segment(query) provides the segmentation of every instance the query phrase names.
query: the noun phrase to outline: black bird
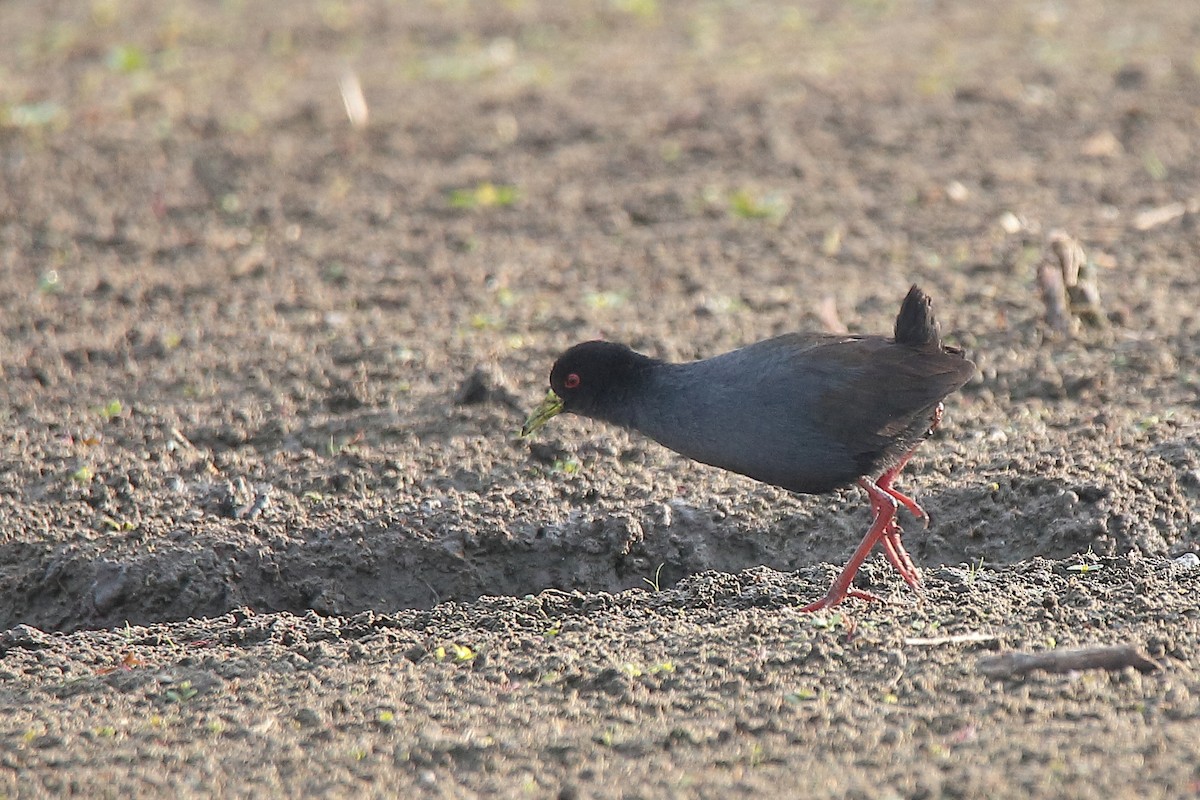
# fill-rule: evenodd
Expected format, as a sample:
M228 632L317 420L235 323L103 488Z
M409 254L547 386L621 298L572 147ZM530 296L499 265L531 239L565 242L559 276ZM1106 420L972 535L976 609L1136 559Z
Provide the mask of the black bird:
M857 571L877 542L909 586L920 586L920 573L903 547L896 513L900 505L928 525L928 514L914 501L892 486L915 449L940 423L943 399L969 381L976 367L957 349L942 344L930 297L914 285L905 297L896 320L893 337L812 333L786 334L704 360L676 365L648 357L623 345L602 341L583 342L567 350L552 366L549 395L527 420L520 434L527 436L559 413L572 413L632 429L687 457L799 493L819 494L856 484L866 492L874 515L871 527L825 596L803 609L813 611L839 604L846 596L877 601L874 595L850 587Z

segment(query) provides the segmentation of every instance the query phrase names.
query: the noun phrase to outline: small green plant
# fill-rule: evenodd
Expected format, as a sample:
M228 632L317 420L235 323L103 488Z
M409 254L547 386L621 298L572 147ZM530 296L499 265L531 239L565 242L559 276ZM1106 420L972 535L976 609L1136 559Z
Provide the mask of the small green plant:
M87 465L81 466L71 474L70 479L74 482L81 485L85 485L91 482L94 478L94 474L91 468Z
M551 472L572 475L577 474L580 470L580 466L579 462L573 459L556 459L552 465Z
M519 190L513 185L499 185L488 182L481 182L474 187L457 189L450 192L449 201L452 208L464 210L473 210L483 208L506 207L511 206L516 203L519 198Z
M761 195L744 188L733 193L729 198L729 208L732 214L742 219L759 220L766 220L777 223L781 221L790 208L790 203L783 195L775 193Z
M107 61L109 68L115 72L129 74L140 71L146 68L148 59L142 50L132 45L118 45L110 51Z
M451 643L448 647L444 646L438 646L433 652L434 658L438 661L445 661L448 657L453 659L456 662L463 662L473 660L477 654L468 646Z
M657 0L611 0L613 6L618 10L623 13L643 19L649 19L657 16L660 10Z
M118 417L122 414L123 408L122 403L118 400L112 400L105 405L96 408L96 412L103 418L105 422L111 422L114 418Z
M191 681L183 681L175 688L169 689L164 693L168 700L178 704L182 704L190 700L198 694L198 690L192 686Z
M984 563L984 559L981 555L977 562L973 561L969 562L968 567L968 571L966 581L967 585L973 585L976 581L980 572L983 568Z
M642 580L655 592L661 592L661 573L666 563L660 563L655 571L653 579L643 577Z
M794 705L810 702L818 698L818 694L815 690L809 689L802 689L792 692L786 693L783 698L785 702Z
M832 630L842 626L843 618L840 613L834 613L832 614L825 614L815 615L808 618L811 626L820 630Z
M1068 570L1076 572L1082 575L1102 570L1105 566L1097 562L1097 558L1092 547L1090 545L1086 552L1081 555L1081 559L1085 559L1081 563L1073 565L1067 567Z

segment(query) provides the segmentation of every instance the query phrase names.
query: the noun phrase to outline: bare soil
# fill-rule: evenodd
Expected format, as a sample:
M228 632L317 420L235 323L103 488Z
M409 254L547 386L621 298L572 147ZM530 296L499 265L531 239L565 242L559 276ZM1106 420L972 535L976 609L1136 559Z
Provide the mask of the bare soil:
M0 4L0 582L0 797L80 796L725 797L1178 797L1200 795L1200 565L1200 126L1200 10L1185 2L938 3L370 0L305 4L9 1ZM928 531L909 523L905 542L929 584L917 597L877 555L858 580L886 600L809 616L798 609L820 595L870 522L861 496L800 497L685 461L647 440L580 419L557 419L530 442L515 435L562 348L601 335L671 360L702 357L788 330L832 328L884 333L910 282L932 292L944 333L980 366L902 480L934 517ZM1054 331L1036 278L1058 230L1081 243L1102 295L1099 323ZM980 667L989 655L1128 643L1157 667L998 675ZM342 100L360 82L370 119L353 124Z

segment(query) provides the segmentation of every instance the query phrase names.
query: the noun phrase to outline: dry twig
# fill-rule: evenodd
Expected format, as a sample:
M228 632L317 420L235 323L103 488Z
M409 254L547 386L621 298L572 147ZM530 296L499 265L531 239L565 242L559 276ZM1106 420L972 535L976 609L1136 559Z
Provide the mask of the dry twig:
M1068 649L1059 649L1038 653L1009 653L981 658L978 664L978 670L989 677L1010 677L1040 670L1053 673L1059 673L1091 669L1118 670L1132 666L1140 672L1147 673L1159 669L1158 664L1129 644Z

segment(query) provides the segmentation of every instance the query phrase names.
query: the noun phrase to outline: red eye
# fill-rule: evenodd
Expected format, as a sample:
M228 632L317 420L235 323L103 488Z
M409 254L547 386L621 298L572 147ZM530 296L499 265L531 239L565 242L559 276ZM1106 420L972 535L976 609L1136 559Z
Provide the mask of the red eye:
M566 389L575 389L581 384L581 377L576 373L571 373L565 378L564 385Z

